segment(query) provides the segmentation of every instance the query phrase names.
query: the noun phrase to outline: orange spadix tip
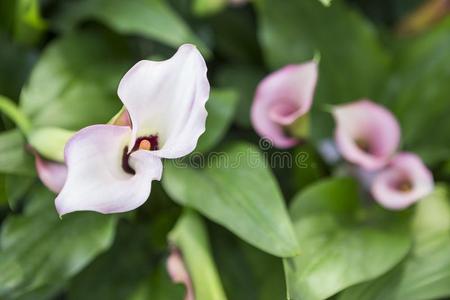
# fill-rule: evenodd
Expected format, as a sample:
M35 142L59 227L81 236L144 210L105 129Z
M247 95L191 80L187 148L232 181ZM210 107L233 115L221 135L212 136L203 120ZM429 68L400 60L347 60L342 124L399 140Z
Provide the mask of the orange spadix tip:
M151 149L151 145L150 141L146 140L142 140L139 145L139 149L144 150L149 150Z

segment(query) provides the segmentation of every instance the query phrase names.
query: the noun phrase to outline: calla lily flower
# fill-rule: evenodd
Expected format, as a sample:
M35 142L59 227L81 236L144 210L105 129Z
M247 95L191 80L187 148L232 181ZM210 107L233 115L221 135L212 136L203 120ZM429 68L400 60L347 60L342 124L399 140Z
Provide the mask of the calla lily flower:
M43 158L38 154L36 152L35 157L35 165L37 172L39 178L44 185L50 190L55 193L59 193L63 187L67 177L67 168L65 164L47 160Z
M371 190L372 194L376 201L386 208L395 210L404 209L432 192L434 185L432 174L416 154L403 152L396 155L391 161L387 167L378 173L373 182Z
M337 146L342 156L347 160L367 170L373 171L381 168L385 166L396 151L399 145L400 137L400 127L394 116L387 109L368 100L362 100L348 104L333 107L333 115L337 124L335 132L335 138Z
M195 300L194 293L192 282L183 260L181 254L177 248L173 248L170 255L167 260L167 270L173 282L182 284L185 286L186 292L184 300Z
M132 126L104 125L95 125L84 128L75 134L65 146L65 162L68 168L67 179L60 193L55 200L58 213L62 215L75 211L88 210L104 213L116 213L132 210L143 204L150 195L152 181L161 179L163 167L161 159L166 158L173 159L187 155L195 149L199 137L204 132L207 113L205 106L210 89L206 74L207 70L206 63L197 49L191 45L182 45L172 58L162 62L140 61L127 72L119 84L118 94L128 113Z
M289 65L271 74L261 81L257 88L251 111L251 119L253 126L258 134L263 137L271 140L276 147L281 148L288 148L296 145L300 140L296 137L288 136L285 132L285 128L291 125L310 110L312 103L318 75L318 67L316 61L311 61L307 63L296 65Z

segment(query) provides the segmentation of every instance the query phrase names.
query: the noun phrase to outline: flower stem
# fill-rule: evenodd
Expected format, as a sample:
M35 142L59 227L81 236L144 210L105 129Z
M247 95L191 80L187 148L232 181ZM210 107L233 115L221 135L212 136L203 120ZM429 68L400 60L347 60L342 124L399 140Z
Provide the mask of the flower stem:
M22 132L26 135L28 134L31 128L31 123L27 116L21 111L13 101L8 98L4 96L0 95L0 112L2 112L13 121Z

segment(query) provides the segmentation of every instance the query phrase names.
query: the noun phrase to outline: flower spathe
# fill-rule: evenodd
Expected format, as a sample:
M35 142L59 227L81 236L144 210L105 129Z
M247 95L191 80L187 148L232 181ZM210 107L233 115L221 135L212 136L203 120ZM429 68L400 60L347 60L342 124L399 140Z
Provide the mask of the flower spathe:
M206 74L207 70L205 61L195 46L186 44L180 47L173 57L165 61L140 61L127 72L119 84L118 94L128 113L132 126L104 125L93 125L80 130L65 146L65 162L68 168L67 179L60 193L55 200L58 213L62 215L75 211L88 210L104 213L114 213L132 210L143 204L149 196L151 189L151 181L161 179L163 166L161 159L182 157L193 151L201 134L205 131L207 113L205 106L210 89Z
M311 107L318 76L317 64L314 60L303 64L285 66L269 75L261 81L257 88L251 110L251 120L254 128L258 134L262 137L270 139L277 148L288 148L294 146L299 142L298 138L286 135L284 127L291 125L298 119L308 113Z
M383 107L368 100L361 100L348 104L335 106L332 112L336 122L335 136L336 144L342 156L347 160L367 170L372 171L380 169L387 164L398 148L400 139L400 128L398 123L393 114Z
M385 168L377 174L373 181L371 191L374 198L379 204L388 209L398 210L406 208L427 195L433 191L434 185L432 173L430 172L419 157L413 153L403 152L396 155Z
M185 296L184 300L193 300L195 299L192 281L185 264L182 256L179 250L175 248L171 249L171 253L167 259L167 263L166 265L169 275L174 283L180 283L184 285L186 290Z

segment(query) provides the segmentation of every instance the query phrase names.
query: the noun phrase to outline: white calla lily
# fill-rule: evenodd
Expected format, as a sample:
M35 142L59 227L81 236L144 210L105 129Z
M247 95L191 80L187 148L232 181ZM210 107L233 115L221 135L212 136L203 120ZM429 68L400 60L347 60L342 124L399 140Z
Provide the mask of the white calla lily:
M56 200L56 206L59 214L63 215L74 211L89 210L105 213L125 212L137 208L146 201L150 193L152 180L160 180L162 173L162 158L176 158L184 156L193 151L201 134L205 131L207 113L205 106L210 89L206 74L207 70L205 61L195 46L186 44L180 47L174 56L168 60L159 62L149 61L140 61L126 73L119 85L118 94L130 117L132 126L102 125L93 125L80 130L65 146L65 162L68 168L67 180Z

